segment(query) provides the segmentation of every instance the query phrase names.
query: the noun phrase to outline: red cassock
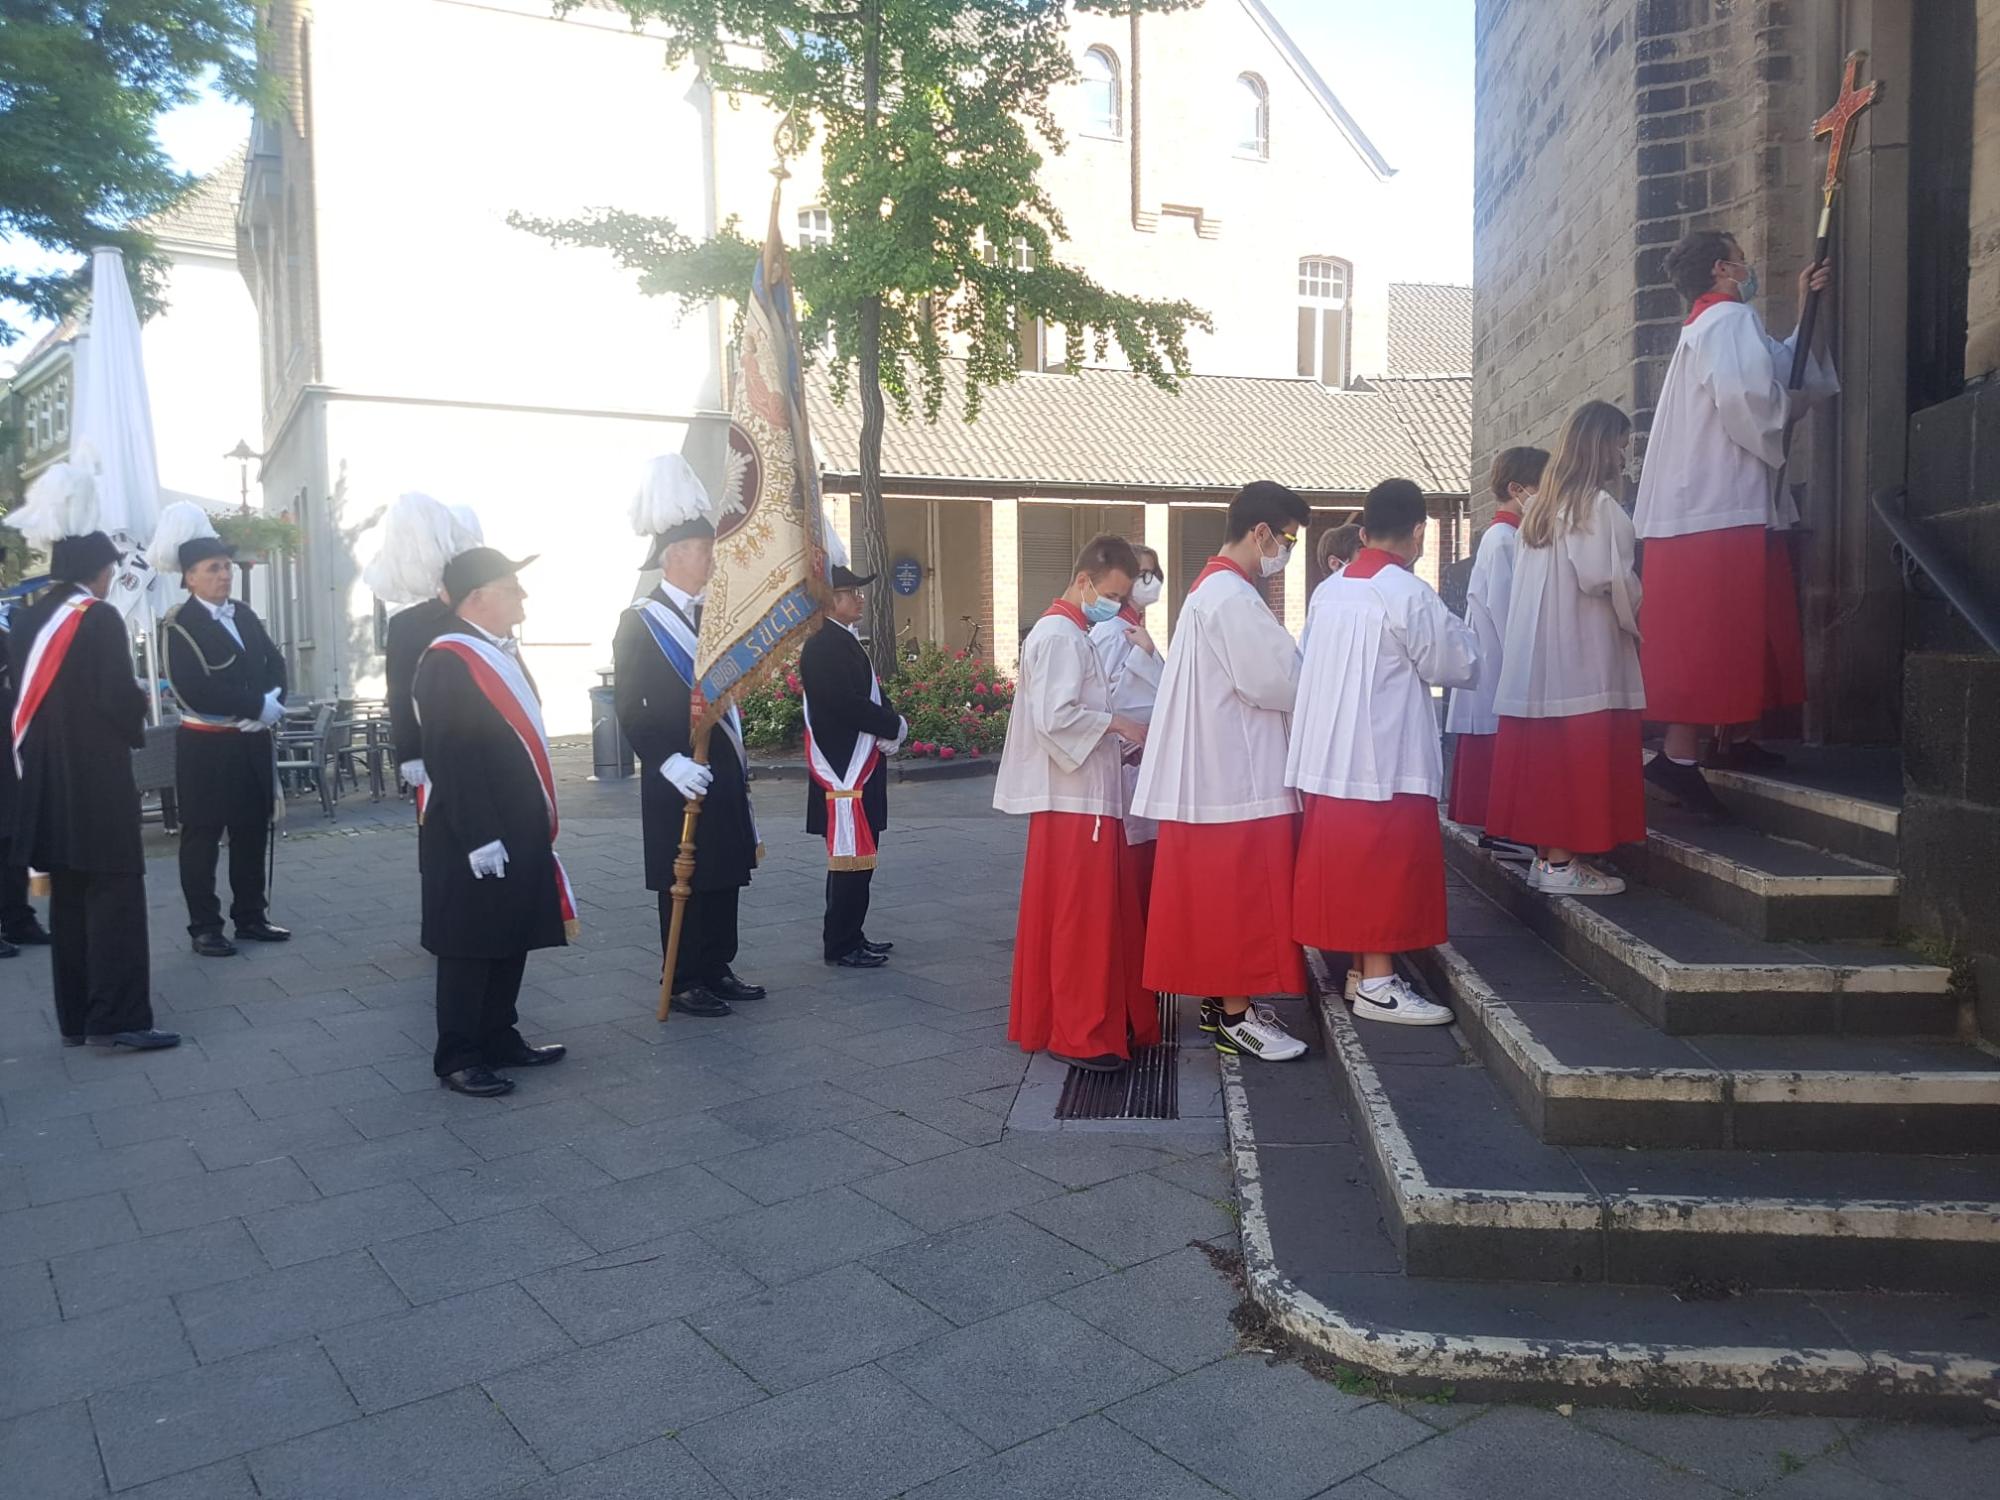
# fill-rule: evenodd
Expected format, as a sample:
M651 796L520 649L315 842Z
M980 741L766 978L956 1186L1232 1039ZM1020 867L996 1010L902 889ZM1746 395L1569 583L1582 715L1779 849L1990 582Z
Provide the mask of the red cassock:
M1138 894L1143 930L1143 917L1150 909L1157 843L1154 839L1135 844L1124 844L1126 863Z
M1447 938L1445 876L1437 801L1429 796L1401 793L1381 802L1307 795L1294 887L1293 934L1299 944L1340 953L1395 953L1437 946Z
M1290 814L1246 821L1206 824L1160 823L1151 902L1147 915L1143 979L1155 991L1206 996L1296 995L1305 993L1304 959L1292 933L1292 901L1298 818Z
M1643 551L1640 659L1647 701L1645 718L1663 724L1728 725L1755 723L1769 710L1803 704L1805 697L1803 649L1796 584L1786 535L1750 525L1646 540Z
M1449 804L1451 820L1464 825L1484 829L1488 818L1489 798L1497 735L1461 733L1456 736Z
M1159 1042L1157 1004L1139 978L1145 929L1139 895L1119 818L1042 810L1031 815L1015 944L1008 1037L1027 1051L1051 1050L1071 1057L1130 1056L1130 1048Z
M1608 710L1594 713L1532 719L1500 716L1485 829L1490 836L1585 853L1607 852L1621 843L1643 842L1646 835L1640 710Z

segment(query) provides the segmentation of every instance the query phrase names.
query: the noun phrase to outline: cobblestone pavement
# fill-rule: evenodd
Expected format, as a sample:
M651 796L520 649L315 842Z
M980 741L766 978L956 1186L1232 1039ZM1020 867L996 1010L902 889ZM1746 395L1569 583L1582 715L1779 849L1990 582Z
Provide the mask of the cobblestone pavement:
M898 943L894 965L877 973L832 972L817 961L819 858L799 827L800 785L763 785L758 800L772 857L746 897L743 971L773 994L729 1021L653 1021L658 960L652 898L641 888L634 786L586 783L569 753L564 845L588 928L579 946L531 958L523 1025L571 1052L499 1103L443 1094L430 1076L430 963L416 946L414 843L406 808L351 798L333 825L295 806L273 910L297 940L220 963L186 953L171 862L151 868L157 1010L190 1040L174 1054L120 1057L58 1048L41 953L0 965L0 1483L9 1497L571 1497L773 1500L777 1497L1235 1497L1776 1496L1837 1500L1991 1493L2000 1451L1977 1434L1857 1423L1395 1403L1240 1347L1227 1318L1237 1296L1202 1248L1231 1246L1230 1181L1219 1149L1002 1131L1024 1061L1004 1040L1004 1000L1022 824L988 814L986 780L898 786L871 931Z

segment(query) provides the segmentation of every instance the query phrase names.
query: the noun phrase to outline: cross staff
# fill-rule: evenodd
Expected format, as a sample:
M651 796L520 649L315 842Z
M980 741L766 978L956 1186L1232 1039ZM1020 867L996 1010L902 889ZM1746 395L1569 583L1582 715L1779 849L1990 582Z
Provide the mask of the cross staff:
M1856 50L1846 57L1841 92L1833 106L1814 123L1813 139L1829 138L1829 151L1813 264L1817 266L1826 260L1830 246L1832 209L1841 184L1847 149L1851 141L1852 128L1860 113L1881 98L1882 85L1879 80L1859 85L1858 75L1866 59L1866 52ZM1789 385L1794 391L1802 388L1822 293L1821 288L1808 288L1807 299L1800 318Z

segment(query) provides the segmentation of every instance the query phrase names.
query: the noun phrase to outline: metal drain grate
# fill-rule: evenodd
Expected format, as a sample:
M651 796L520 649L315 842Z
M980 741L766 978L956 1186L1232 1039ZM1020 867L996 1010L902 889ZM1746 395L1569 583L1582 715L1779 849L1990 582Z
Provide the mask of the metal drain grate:
M1174 1120L1179 1118L1177 1016L1174 995L1159 996L1161 1043L1135 1050L1128 1068L1116 1073L1098 1073L1070 1068L1054 1113L1059 1120Z

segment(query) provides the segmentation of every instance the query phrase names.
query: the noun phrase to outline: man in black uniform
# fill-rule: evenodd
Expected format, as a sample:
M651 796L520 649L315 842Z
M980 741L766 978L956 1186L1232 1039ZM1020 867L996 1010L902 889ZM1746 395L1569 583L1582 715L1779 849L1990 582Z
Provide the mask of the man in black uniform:
M16 956L19 946L48 944L50 937L39 921L29 899L27 867L13 852L12 830L17 790L17 778L10 748L11 722L17 693L10 644L9 617L0 612L0 739L8 742L0 747L0 958ZM7 558L7 549L0 545L0 563Z
M673 979L671 1005L677 1012L710 1017L732 1014L732 1004L764 998L765 990L737 978L731 966L738 950L738 900L759 857L759 840L750 804L739 720L734 710L710 732L707 764L694 762L691 738L694 645L699 635L702 599L712 566L714 534L705 492L700 492L698 513L659 530L645 567L662 569L660 586L626 610L614 637L615 699L619 720L640 761L646 885L657 893L663 951L672 913L671 888L687 798L703 799L696 827L696 862Z
M451 606L441 597L422 600L389 617L385 635L385 697L398 773L408 787L424 787L427 777L422 754L421 731L414 706L413 689L419 660L437 635L453 626L455 619Z
M516 1086L495 1069L546 1065L562 1060L564 1046L531 1047L516 1029L518 996L529 950L565 945L575 910L555 849L554 784L541 776L548 759L536 689L520 660L513 629L523 620L526 594L516 575L532 558L515 562L483 546L460 554L445 568L444 585L455 616L425 651L415 671L414 700L422 731L421 749L429 779L420 832L423 947L437 957L435 1072L444 1088L479 1097L498 1097Z
M153 1029L139 802L130 753L144 744L147 698L134 679L126 630L116 611L103 603L119 553L103 532L64 536L52 544L52 587L14 620L14 649L21 659L15 745L20 780L13 834L13 855L49 875L54 1001L64 1044L153 1050L178 1045L178 1035Z
M190 598L169 611L163 622L167 677L184 715L176 736L175 780L180 818L179 870L193 952L204 957L229 957L239 950L223 933L222 913L215 886L220 842L226 830L229 845L230 915L238 941L283 942L292 934L269 922L265 867L275 803L274 726L282 719L286 674L284 659L248 603L230 600L233 549L211 534L179 543L176 559Z
M412 492L398 496L383 515L379 553L364 569L364 582L382 601L409 605L388 618L384 641L385 698L395 760L403 784L420 790L426 783L420 729L411 696L418 662L431 641L456 619L441 585L442 571L453 557L483 543L483 531L476 514L468 507L447 507L429 495Z
M825 621L800 651L799 672L812 748L807 803L807 831L826 838L829 852L822 956L827 963L852 969L883 966L894 944L869 942L864 931L877 846L887 823L887 756L899 748L908 728L882 691L856 629L866 610L864 588L875 580L836 564L831 571L832 594Z

